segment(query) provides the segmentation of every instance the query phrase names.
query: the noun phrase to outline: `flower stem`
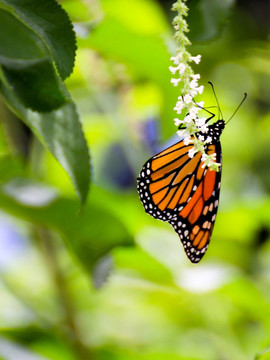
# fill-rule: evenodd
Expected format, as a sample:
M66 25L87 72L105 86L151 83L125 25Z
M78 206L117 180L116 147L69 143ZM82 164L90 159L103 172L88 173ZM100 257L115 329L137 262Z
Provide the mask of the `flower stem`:
M61 309L63 310L64 318L68 332L67 333L68 340L71 344L73 348L74 352L79 360L91 360L92 358L90 351L82 342L78 327L76 321L76 313L75 308L70 295L66 286L65 276L64 275L59 264L58 257L58 251L55 244L54 239L52 239L50 232L46 229L39 227L35 227L35 232L42 247L45 258L48 264L48 268L50 269L55 286L57 291Z

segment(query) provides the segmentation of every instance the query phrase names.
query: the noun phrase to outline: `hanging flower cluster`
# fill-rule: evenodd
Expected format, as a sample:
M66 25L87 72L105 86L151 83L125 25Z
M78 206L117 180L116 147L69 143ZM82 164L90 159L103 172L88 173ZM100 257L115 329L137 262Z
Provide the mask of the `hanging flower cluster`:
M198 65L201 59L201 55L193 56L186 50L186 46L191 44L185 33L189 32L187 23L185 19L188 13L188 8L185 3L186 0L179 0L173 5L172 10L178 12L178 15L174 18L173 23L175 30L175 38L178 46L176 52L176 56L170 58L174 65L169 67L172 74L178 76L171 79L172 86L181 86L181 93L174 108L174 109L179 116L185 109L186 115L182 121L178 117L174 119L174 122L177 127L183 127L183 129L177 131L178 135L183 138L186 145L193 143L194 147L189 152L189 156L192 158L199 150L202 154L202 161L205 161L203 166L207 166L212 170L218 171L220 164L215 162L215 154L209 155L205 154L205 145L212 141L211 137L207 137L208 129L208 125L205 118L199 118L198 115L199 111L205 106L203 101L195 103L194 99L198 94L202 94L204 87L199 85L198 82L200 75L194 73L190 63L194 62ZM202 132L205 136L197 135Z

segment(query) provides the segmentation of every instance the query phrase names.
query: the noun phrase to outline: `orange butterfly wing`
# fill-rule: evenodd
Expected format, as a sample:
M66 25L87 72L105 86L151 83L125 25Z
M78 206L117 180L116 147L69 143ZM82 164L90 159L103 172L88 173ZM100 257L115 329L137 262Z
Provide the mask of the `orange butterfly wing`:
M196 153L193 158L189 157L188 152L194 145L186 145L181 141L156 155L146 162L138 178L138 192L146 212L155 218L169 222L178 234L183 244L186 253L191 262L195 263L199 262L205 253L209 243L214 224L218 206L221 172L212 171L208 168L202 168L201 153ZM221 151L220 142L217 141L213 144L208 145L206 153L209 154L217 153L217 162L221 163Z

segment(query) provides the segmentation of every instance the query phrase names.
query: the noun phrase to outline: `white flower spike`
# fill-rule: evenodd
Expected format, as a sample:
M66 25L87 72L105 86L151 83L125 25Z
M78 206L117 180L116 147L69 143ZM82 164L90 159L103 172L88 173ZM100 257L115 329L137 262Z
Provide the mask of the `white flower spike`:
M193 143L194 147L190 149L188 154L192 158L197 152L201 152L204 160L204 166L217 169L215 159L212 155L208 156L205 152L206 145L212 142L211 136L203 135L208 133L208 123L206 122L206 118L200 118L199 115L200 110L205 106L203 101L196 103L194 99L198 94L202 94L205 86L197 84L200 78L200 74L195 74L190 64L191 63L199 64L201 60L201 55L191 56L185 47L191 44L185 33L189 32L186 20L184 19L187 15L188 9L185 3L187 0L177 0L172 9L178 11L178 15L174 18L173 24L176 32L175 37L177 44L177 52L175 56L172 56L170 60L176 65L168 68L173 75L179 75L179 78L172 78L171 81L172 85L176 87L181 83L181 92L175 105L174 110L178 116L185 110L185 115L183 121L175 117L174 122L177 127L182 127L183 129L177 131L177 133L183 140L185 145Z

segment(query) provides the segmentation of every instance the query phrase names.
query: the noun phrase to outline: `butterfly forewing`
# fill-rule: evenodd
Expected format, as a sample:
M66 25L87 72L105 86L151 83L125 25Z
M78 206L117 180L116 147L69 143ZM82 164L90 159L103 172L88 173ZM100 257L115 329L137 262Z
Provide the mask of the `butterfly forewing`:
M201 153L196 153L193 158L189 157L188 152L194 145L186 145L181 141L159 153L147 161L143 167L138 179L138 192L146 212L155 218L169 222L178 234L183 244L186 253L189 259L195 263L201 260L208 246L213 228L217 211L220 185L221 171L217 172L206 167L201 160ZM219 140L212 144L208 145L206 152L208 154L216 153L217 157L216 161L221 163L221 150Z

